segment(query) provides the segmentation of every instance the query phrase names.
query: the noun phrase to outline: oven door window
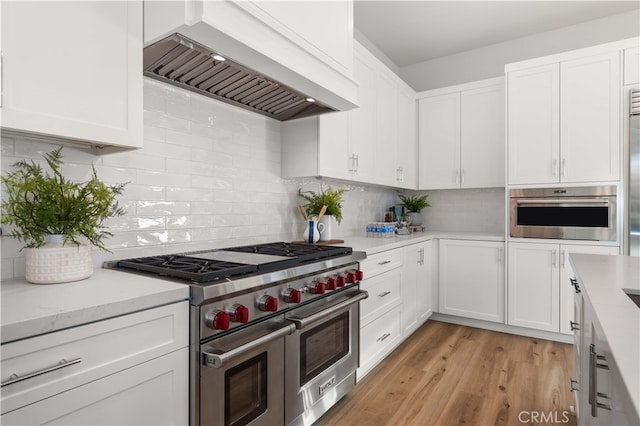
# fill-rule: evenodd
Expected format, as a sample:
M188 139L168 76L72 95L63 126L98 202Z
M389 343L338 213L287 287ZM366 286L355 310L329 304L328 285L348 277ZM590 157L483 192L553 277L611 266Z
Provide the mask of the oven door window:
M349 332L350 328L349 319L349 310L344 313L305 332L300 335L300 386L302 386L342 358L349 354Z
M607 228L609 225L609 210L607 205L601 206L567 206L553 205L549 206L539 205L523 205L518 205L517 212L517 226L556 226L579 227L598 227Z
M240 364L230 369L225 372L225 425L228 426L248 424L254 419L267 411L267 353L265 352Z

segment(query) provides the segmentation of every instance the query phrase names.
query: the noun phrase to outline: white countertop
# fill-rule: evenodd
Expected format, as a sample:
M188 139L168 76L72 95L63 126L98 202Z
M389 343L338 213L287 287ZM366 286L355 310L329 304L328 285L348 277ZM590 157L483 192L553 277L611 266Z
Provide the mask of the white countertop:
M113 270L96 269L91 277L85 280L60 284L39 285L31 284L23 280L4 281L0 284L1 296L1 342L4 343L112 317L189 299L189 286L160 279Z
M448 239L471 240L494 241L505 241L505 236L501 233L442 232L428 232L415 232L409 235L397 235L387 238L375 238L358 235L343 238L345 242L340 245L351 247L355 251L364 251L369 255L384 251L403 247L410 244L414 244L433 239Z
M596 319L602 330L610 348L613 360L618 369L636 410L636 415L640 414L640 309L621 289L632 289L640 294L640 257L595 255L583 254L570 254L570 260L578 279L584 297L588 298L595 311Z

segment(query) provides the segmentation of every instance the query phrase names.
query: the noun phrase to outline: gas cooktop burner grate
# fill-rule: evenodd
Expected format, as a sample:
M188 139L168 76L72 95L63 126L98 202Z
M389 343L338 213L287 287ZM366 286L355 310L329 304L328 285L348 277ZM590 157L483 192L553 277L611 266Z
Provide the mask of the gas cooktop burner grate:
M212 281L237 275L257 272L257 266L221 261L202 259L195 257L180 255L163 255L140 258L123 260L117 262L118 267L132 269L154 273L167 276L186 279L198 282L203 282Z
M321 246L293 243L278 242L256 245L235 247L216 250L209 250L179 254L144 257L117 261L117 267L188 280L198 283L203 283L248 274L272 272L329 258L350 255L352 251L351 247Z
M230 251L250 253L283 256L295 258L301 263L308 261L351 254L353 250L349 247L327 246L323 246L307 244L279 242L263 244L235 247L224 249Z

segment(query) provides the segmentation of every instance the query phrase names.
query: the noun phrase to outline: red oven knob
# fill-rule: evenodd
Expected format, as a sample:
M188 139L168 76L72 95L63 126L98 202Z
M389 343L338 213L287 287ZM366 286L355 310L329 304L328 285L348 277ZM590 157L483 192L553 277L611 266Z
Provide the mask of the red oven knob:
M336 282L338 287L343 287L345 284L345 277L342 275L340 275L336 277Z
M336 279L332 278L328 278L326 283L327 289L332 290L336 290L337 288L337 284Z
M355 276L357 281L360 281L364 279L363 275L363 271L359 270L356 270L355 272Z
M275 297L267 295L262 295L257 301L257 305L260 310L267 312L274 312L278 310L278 299Z
M354 283L356 280L356 274L352 271L351 271L346 274L346 282L349 283Z
M230 322L230 318L228 314L220 310L215 310L206 314L205 318L205 322L206 326L212 329L223 330L228 330Z
M292 288L285 288L282 293L282 299L287 303L300 303L301 301L301 294L300 290Z
M247 323L249 319L249 312L248 308L240 304L235 304L226 309L231 321L241 323Z
M325 283L321 282L315 282L310 288L310 292L313 294L324 294L325 292Z

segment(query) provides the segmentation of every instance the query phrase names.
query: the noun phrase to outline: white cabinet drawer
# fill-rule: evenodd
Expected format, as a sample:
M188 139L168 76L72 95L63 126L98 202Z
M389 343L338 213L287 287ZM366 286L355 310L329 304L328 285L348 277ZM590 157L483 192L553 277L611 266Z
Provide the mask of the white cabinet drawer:
M369 256L360 263L360 270L362 270L364 275L364 280L373 277L382 273L402 266L402 249L396 249L374 254Z
M368 298L360 302L360 311L361 325L365 325L383 314L397 304L401 303L401 286L402 276L401 269L395 269L368 279L361 281L360 288L370 293Z
M8 425L38 425L47 424L70 425L90 425L94 424L113 425L160 425L164 424L183 425L188 424L188 347L179 350L106 377L100 379L5 414L0 417L0 423Z
M360 335L360 367L357 372L357 376L358 380L369 372L373 368L400 343L402 337L401 328L401 307L398 306L364 327L361 328Z
M1 392L2 414L87 383L168 353L188 346L188 301L182 302L72 328L3 345L1 356L2 367L1 378L3 385ZM14 380L17 376L25 380Z

